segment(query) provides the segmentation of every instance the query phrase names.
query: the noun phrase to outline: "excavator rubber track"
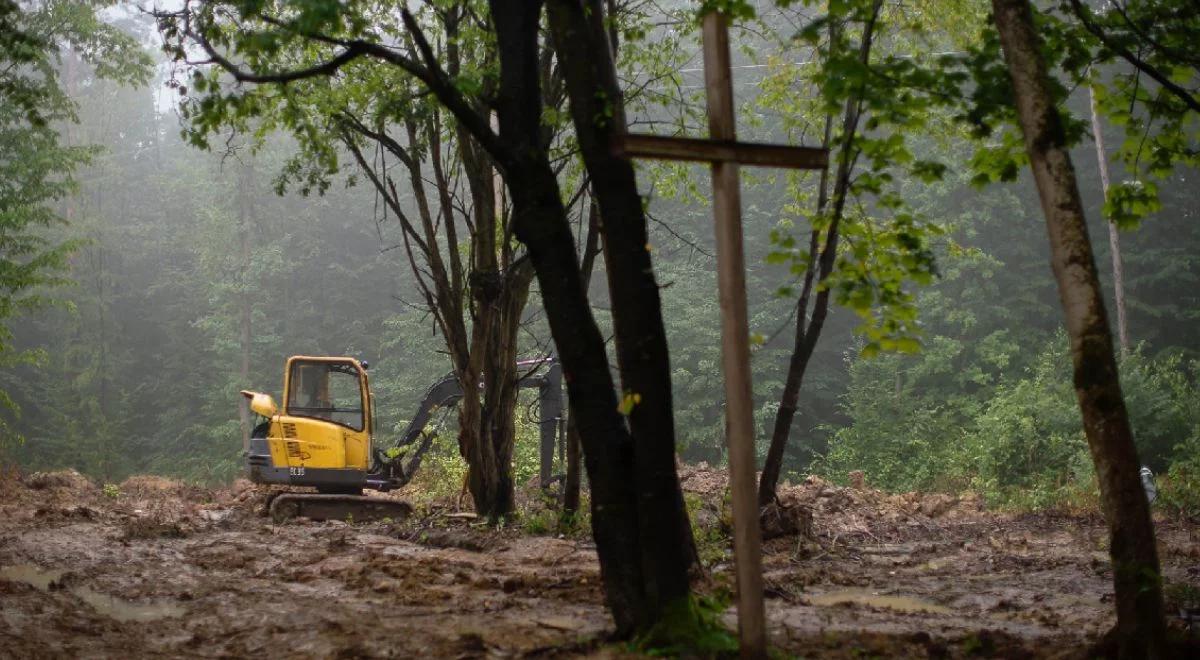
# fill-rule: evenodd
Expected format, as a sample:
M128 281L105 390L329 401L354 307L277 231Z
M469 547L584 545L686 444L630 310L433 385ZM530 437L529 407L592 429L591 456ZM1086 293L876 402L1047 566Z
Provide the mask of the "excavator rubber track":
M407 501L352 495L285 493L274 498L269 505L269 513L275 523L282 523L292 519L303 517L313 520L335 520L359 522L365 522L389 519L396 522L404 521L412 512L413 508Z

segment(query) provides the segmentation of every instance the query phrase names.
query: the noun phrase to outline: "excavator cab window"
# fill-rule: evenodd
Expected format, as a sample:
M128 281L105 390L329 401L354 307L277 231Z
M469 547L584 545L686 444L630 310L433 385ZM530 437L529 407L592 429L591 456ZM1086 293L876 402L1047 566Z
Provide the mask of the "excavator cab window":
M296 361L292 364L287 402L287 414L328 420L359 432L364 428L363 396L358 372L352 364L346 363Z

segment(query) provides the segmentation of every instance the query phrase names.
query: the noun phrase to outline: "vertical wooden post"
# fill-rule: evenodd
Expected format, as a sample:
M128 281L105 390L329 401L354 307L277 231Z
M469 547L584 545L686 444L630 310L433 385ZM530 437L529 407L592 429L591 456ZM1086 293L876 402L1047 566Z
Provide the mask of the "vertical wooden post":
M712 166L715 229L720 307L722 315L722 361L725 383L728 455L733 505L734 541L738 602L739 633L742 658L766 658L766 634L761 567L761 541L755 479L755 453L749 361L749 344L742 226L740 212L739 164L732 161L715 161ZM715 140L735 141L735 125L727 21L720 12L710 12L703 18L703 50L710 137Z

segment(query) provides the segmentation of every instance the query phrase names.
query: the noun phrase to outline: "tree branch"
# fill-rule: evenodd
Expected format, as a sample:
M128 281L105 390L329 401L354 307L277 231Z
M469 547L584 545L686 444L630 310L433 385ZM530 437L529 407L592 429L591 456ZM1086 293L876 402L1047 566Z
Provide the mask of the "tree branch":
M1091 11L1082 4L1080 0L1069 0L1074 13L1087 31L1097 38L1102 44L1116 53L1130 64L1156 81L1180 100L1194 112L1200 112L1200 101L1188 90L1175 83L1165 74L1149 63L1137 56L1106 33L1103 28L1093 21Z

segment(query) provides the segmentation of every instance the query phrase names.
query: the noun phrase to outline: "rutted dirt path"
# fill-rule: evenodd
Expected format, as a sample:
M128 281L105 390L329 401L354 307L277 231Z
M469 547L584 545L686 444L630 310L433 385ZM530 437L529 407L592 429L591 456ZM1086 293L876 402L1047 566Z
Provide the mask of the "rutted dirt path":
M293 655L303 657L426 657L623 656L626 647L603 643L609 625L591 542L484 529L464 519L435 512L404 524L295 523L276 526L260 514L265 495L244 485L231 491L207 491L152 477L133 478L110 495L71 472L0 482L0 657L109 657ZM1112 624L1111 581L1099 518L1007 517L981 511L977 503L940 496L893 496L811 480L786 492L785 501L813 510L812 537L788 536L767 542L766 569L772 641L790 653L832 657L1076 656ZM1199 581L1200 532L1187 526L1159 523L1168 580L1194 584ZM699 537L720 524L721 474L685 467L684 486L701 504L695 515ZM700 588L714 594L728 588L730 570L720 549Z

